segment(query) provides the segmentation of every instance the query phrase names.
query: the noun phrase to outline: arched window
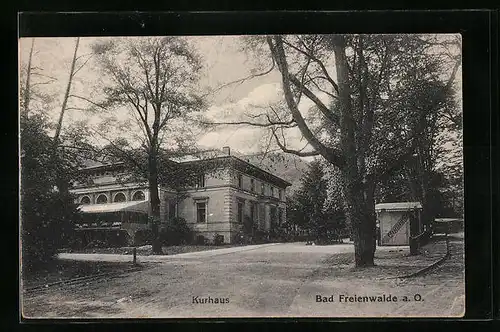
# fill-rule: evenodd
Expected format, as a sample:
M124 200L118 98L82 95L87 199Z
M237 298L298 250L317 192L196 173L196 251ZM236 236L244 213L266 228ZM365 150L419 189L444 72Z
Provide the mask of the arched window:
M145 200L145 196L143 191L136 191L133 195L132 200L135 201L141 201Z
M82 204L86 205L91 203L90 197L88 196L83 196L80 200L80 204Z
M125 202L126 200L126 198L125 194L120 192L121 193L117 193L114 197L114 202Z
M108 199L106 195L102 194L97 197L96 202L98 204L103 204L108 202Z

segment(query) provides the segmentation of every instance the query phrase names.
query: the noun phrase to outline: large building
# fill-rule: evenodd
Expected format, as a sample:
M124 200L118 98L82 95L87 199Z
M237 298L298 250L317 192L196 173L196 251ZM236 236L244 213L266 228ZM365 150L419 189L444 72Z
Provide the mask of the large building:
M185 219L195 235L202 235L209 241L213 241L215 235L222 235L225 243L233 243L240 232L245 218L249 218L260 230L268 232L276 225L284 222L286 217L286 207L285 192L290 183L230 153L230 149L226 147L220 155L206 159L182 161L175 161L180 167L193 165L193 163L216 162L217 167L209 172L199 174L195 185L175 190L165 186L159 186L161 223L168 223L173 217L181 217ZM88 180L83 183L75 183L72 191L83 215L83 220L77 224L77 230L89 241L97 234L126 234L128 243L139 243L138 234L150 228L150 210L148 185L144 182L122 181L123 175L127 175L127 170L123 162L89 167L82 170Z

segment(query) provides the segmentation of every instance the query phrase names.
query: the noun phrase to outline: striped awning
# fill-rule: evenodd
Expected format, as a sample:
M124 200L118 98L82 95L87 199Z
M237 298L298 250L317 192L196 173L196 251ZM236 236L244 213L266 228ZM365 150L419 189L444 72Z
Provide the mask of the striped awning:
M104 204L96 204L80 205L79 208L81 212L86 213L107 213L124 211L137 212L141 212L148 213L149 209L149 205L147 201L133 201L129 202L110 203Z

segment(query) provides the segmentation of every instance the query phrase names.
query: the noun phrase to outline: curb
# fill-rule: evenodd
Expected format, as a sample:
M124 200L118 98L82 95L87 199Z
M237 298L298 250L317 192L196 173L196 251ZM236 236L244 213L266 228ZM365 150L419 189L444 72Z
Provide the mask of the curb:
M281 243L267 243L257 245L233 247L233 250L225 251L230 248L223 248L207 250L189 252L166 255L137 255L136 258L138 263L160 263L181 258L201 258L226 255L241 252L256 250L265 247L277 245ZM72 255L78 255L82 258L70 257L61 257L60 254L68 254L66 253L60 253L57 257L63 260L89 261L112 262L119 262L124 263L133 261L130 254L102 254L103 257L112 256L120 257L117 259L89 259L93 255L101 255L96 253L92 253L88 254L84 253L75 253ZM203 253L202 256L198 254ZM219 251L223 249L223 252ZM84 259L86 255L87 259Z
M428 266L421 269L415 272L409 274L393 277L395 279L405 279L420 276L432 270L440 265L446 261L451 255L449 245L449 240L447 236L445 240L446 242L446 252L443 257L442 257L433 263Z

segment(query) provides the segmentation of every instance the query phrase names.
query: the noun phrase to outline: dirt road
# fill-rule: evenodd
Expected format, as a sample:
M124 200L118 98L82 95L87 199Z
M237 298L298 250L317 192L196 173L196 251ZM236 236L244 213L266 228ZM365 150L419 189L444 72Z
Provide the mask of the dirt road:
M318 317L443 316L460 316L463 310L463 241L456 240L452 243L454 254L441 268L425 276L405 280L377 278L384 268L383 264L372 270L360 271L352 268L352 245L322 246L305 246L301 244L283 244L259 246L250 250L230 250L223 252L192 253L164 258L149 263L150 268L118 278L65 288L24 298L24 315L29 317L128 318L148 317L157 318L208 317ZM381 253L390 249L380 248Z

